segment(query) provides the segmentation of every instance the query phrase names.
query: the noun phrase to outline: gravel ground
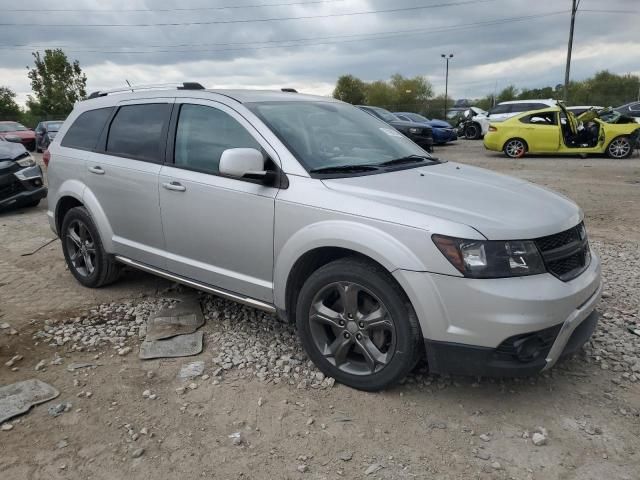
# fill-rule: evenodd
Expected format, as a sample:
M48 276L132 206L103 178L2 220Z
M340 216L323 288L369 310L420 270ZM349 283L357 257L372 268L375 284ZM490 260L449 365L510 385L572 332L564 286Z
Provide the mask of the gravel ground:
M582 198L595 249L602 258L606 289L598 308L602 315L598 329L584 351L543 374L523 379L489 379L432 376L421 364L400 386L375 394L354 391L321 376L302 351L293 328L262 312L205 294L200 297L206 321L204 353L192 358L140 361L136 354L148 315L171 304L180 292L144 274L130 273L110 289L90 292L68 281L57 244L43 249L37 256L22 258L18 254L37 245L29 243L29 233L40 232L39 241L46 237L46 221L37 211L0 220L12 233L0 233L7 248L0 255L0 264L17 270L16 280L0 280L0 385L37 377L61 390L60 397L0 426L0 478L14 479L213 478L346 478L411 479L415 478L488 479L636 479L640 470L640 337L631 331L640 328L640 245L638 216L625 230L619 223L633 220L633 207L620 206L617 192L609 198L606 189L624 169L620 190L625 190L640 168L636 160L611 168L605 163L599 171L596 161L556 163L546 177L541 177L546 159L508 161L474 148L473 141L446 149L451 157L477 155L473 162L550 185L560 184L569 196ZM28 272L38 272L46 287L19 303L13 292L39 288ZM631 188L625 198L636 198L637 192Z

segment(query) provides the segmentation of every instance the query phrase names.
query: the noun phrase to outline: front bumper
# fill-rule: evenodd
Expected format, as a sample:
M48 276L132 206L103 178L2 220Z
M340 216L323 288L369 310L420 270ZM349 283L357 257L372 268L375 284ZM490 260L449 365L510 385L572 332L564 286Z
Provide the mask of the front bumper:
M585 342L595 327L598 315L593 313L602 289L599 257L592 252L591 264L582 274L570 281L564 282L550 274L498 279L473 279L455 276L397 270L394 275L409 297L419 319L425 341L430 368L435 372L483 375L528 375L551 367L564 354L568 353L587 331ZM505 352L504 346L515 339L523 338L545 331L547 336L547 343L530 362L523 362L513 356L496 355Z
M442 144L458 140L458 134L457 129L439 128L433 128L433 139L434 143L438 144Z
M47 189L44 185L42 171L39 166L28 167L11 173L0 175L0 208L20 205L44 198L47 194Z

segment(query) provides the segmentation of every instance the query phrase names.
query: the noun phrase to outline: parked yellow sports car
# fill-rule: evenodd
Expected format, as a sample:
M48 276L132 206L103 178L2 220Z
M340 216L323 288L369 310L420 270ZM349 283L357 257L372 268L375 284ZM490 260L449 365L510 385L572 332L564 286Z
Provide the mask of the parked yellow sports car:
M640 135L640 128L637 123L616 123L620 118L607 116L608 121L604 121L594 110L588 110L577 118L559 102L558 106L522 113L501 122L491 123L484 139L485 148L495 151L502 151L510 158L521 158L525 153L542 154L606 154L612 158L622 159L631 156Z

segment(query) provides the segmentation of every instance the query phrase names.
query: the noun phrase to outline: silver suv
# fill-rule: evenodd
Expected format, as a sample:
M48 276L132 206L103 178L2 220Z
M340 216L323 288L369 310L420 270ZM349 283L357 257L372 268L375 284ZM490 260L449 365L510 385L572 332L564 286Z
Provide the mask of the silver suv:
M575 351L589 338L598 321L594 308L601 294L600 262L589 247L581 209L567 198L533 184L477 168L436 159L387 124L350 105L328 98L303 95L294 92L206 90L194 83L176 89L99 92L77 105L50 146L48 214L52 229L59 235L70 272L86 287L99 287L114 281L124 264L270 312L295 323L307 354L325 374L358 389L379 390L403 378L425 354L431 372L493 376L530 375L553 366L561 356Z

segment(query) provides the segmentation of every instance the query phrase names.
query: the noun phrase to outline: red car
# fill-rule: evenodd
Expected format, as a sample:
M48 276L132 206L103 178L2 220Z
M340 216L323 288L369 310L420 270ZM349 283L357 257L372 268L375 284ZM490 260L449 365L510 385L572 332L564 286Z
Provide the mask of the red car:
M12 121L0 121L0 137L14 136L20 138L20 142L30 151L35 151L35 132L19 123Z

